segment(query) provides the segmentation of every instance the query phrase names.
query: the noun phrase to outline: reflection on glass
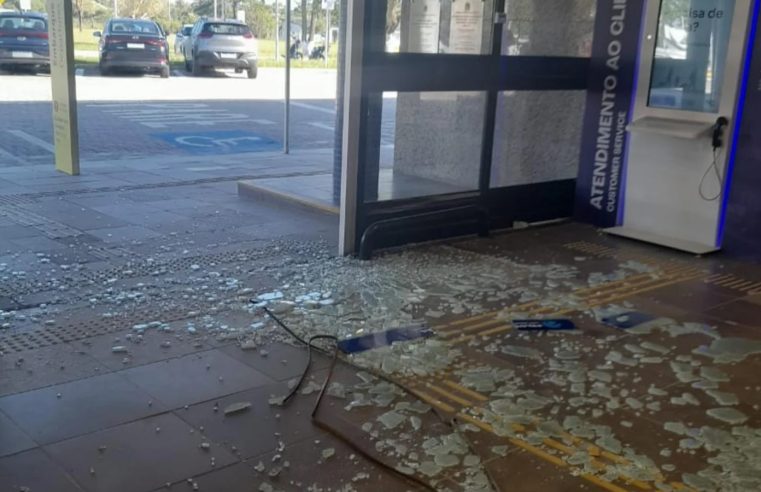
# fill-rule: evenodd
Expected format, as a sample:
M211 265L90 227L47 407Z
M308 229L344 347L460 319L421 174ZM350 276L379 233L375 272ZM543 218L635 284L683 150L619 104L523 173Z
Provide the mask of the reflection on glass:
M443 48L443 52L454 54L480 54L485 51L483 47L488 46L489 38L484 38L485 0L452 0L450 5L448 37L448 41ZM485 20L489 21L493 16L488 15Z
M540 183L572 179L577 176L581 149L583 120L586 95L584 91L506 91L499 94L497 106L492 161L491 188Z
M385 51L393 53L464 54L485 54L490 52L493 21L494 0L387 0Z
M401 0L388 0L387 7L385 32L386 34L385 51L389 53L396 53L400 52L401 44L401 21L402 11Z
M368 133L364 159L365 183L364 202L372 202L420 197L475 190L478 186L486 95L484 92L415 92L395 93L387 92L375 100L381 107L369 111L376 121L367 121L372 128L372 134Z
M713 113L718 112L725 66L735 0L662 0L652 72L648 105L651 107Z
M506 0L505 5L507 21L503 28L502 55L549 56L570 56L589 57L591 53L592 41L597 4L597 0Z

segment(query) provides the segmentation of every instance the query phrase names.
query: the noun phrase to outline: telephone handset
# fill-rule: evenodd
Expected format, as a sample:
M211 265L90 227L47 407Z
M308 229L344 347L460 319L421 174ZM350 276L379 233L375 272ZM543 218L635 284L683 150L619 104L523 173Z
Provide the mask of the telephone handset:
M729 120L723 116L719 116L716 121L712 128L712 144L714 151L722 147L724 143L723 141L724 131L729 124Z
M699 186L699 193L702 198L707 201L715 201L722 195L724 187L724 177L720 169L718 156L721 152L720 150L724 145L724 132L730 121L725 116L719 116L712 127L712 136L713 158L711 163L704 173ZM718 191L712 195L708 195L704 192L703 188L707 178L713 169L717 181L718 187Z

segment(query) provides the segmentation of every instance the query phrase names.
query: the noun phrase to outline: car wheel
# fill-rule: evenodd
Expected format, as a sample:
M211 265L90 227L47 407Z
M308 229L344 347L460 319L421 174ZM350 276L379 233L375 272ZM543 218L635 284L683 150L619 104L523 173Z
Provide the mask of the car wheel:
M110 73L110 71L105 65L101 64L99 65L99 69L101 76L108 76Z
M161 68L160 73L161 78L169 78L170 76L170 68L169 66L165 66Z
M256 79L258 74L258 69L255 65L254 67L250 67L247 71L247 75L249 79Z
M202 73L202 68L198 62L197 64L194 60L194 62L192 62L192 74L195 76L200 76Z

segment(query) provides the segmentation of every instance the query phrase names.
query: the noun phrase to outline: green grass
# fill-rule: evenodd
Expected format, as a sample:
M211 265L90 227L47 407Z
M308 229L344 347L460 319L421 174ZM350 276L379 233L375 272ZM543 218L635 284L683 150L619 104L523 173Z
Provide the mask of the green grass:
M259 39L259 66L266 67L285 67L285 62L286 42L280 41L280 56L278 60L275 59L275 40ZM301 60L291 60L291 66L294 68L326 68L324 60L313 60L303 59ZM331 44L327 68L337 68L337 46Z
M74 40L75 50L81 50L94 51L98 50L98 38L93 37L92 34L95 30L93 29L84 29L80 31L75 27L73 36Z
M286 43L281 41L280 46L280 57L276 61L275 54L275 40L259 39L259 67L285 67L285 61L284 56L286 48ZM95 29L84 29L80 31L74 28L74 44L75 50L84 51L98 51L98 38L91 36ZM326 68L325 62L321 60L306 60L292 60L291 65L293 69L310 68ZM182 68L184 60L182 55L176 55L174 51L174 34L170 34L168 39L170 50L170 62L174 68ZM330 49L330 54L327 68L335 69L337 65L337 46L333 45ZM88 65L97 63L97 57L87 57L79 55L76 59L77 64Z

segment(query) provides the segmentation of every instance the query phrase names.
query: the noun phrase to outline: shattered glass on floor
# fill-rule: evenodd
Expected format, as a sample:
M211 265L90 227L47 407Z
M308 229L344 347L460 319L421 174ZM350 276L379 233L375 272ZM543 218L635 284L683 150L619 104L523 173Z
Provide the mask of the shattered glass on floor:
M102 275L41 265L34 286L66 292L69 306L53 304L0 313L6 331L19 334L41 323L51 333L86 315L97 323L122 323L127 329L72 340L115 372L215 347L235 348L234 357L284 383L261 398L275 421L300 402L312 402L321 393L327 372L326 356L316 353L314 365L291 403L283 404L283 396L294 387L306 360L306 351L262 311L265 306L302 338L324 333L342 340L422 323L435 331L435 337L403 341L344 356L326 390L320 413L360 450L323 439L306 438L319 468L341 465L355 471L340 484L297 479L290 448L277 435L270 455L249 457L257 490L373 490L374 471L359 466L367 453L390 469L442 491L549 490L585 487L591 490L761 490L761 388L754 377L761 363L761 339L747 322L728 321L712 313L710 283L716 263L648 255L646 249L607 248L613 253L579 243L546 242L541 233L533 233L536 247L514 251L505 237L495 242L470 240L387 253L370 262L334 257L320 245L280 242L265 250L173 264L151 261L117 267ZM216 419L241 419L264 412L257 401L233 399L208 408ZM577 328L563 331L517 331L510 325L513 319L561 319L571 319ZM30 282L6 264L3 275L10 282ZM528 464L548 467L546 472L530 474ZM334 348L328 341L314 344L329 353ZM507 479L520 468L519 485ZM26 362L19 357L13 368L21 371ZM730 295L720 290L715 305ZM300 419L309 420L309 410L300 410ZM694 303L691 292L705 296ZM735 297L753 297L753 291Z

